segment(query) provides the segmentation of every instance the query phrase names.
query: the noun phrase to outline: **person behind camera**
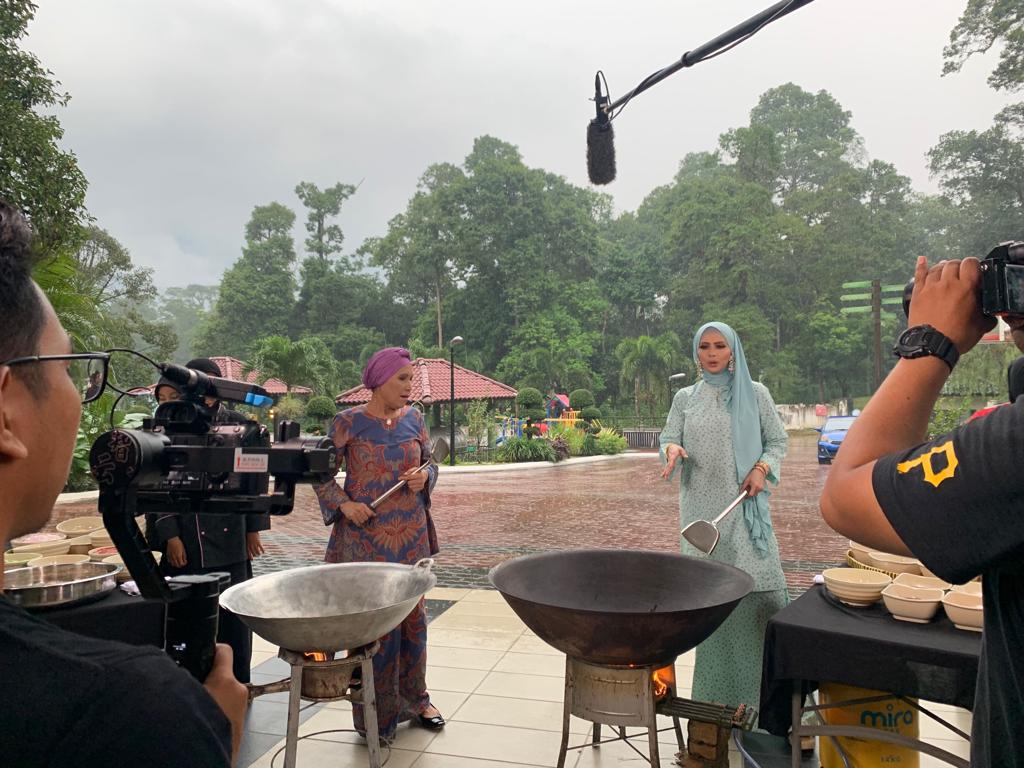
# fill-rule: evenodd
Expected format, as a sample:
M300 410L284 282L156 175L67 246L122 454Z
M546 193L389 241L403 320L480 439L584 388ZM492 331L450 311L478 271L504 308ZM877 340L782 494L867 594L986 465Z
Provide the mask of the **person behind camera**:
M218 646L213 668L202 686L159 649L96 639L64 631L0 598L0 752L4 766L35 768L47 766L228 766L237 751L247 704L246 689L232 677L230 647ZM20 213L0 200L0 460L0 540L6 541L39 530L47 523L57 496L66 482L84 399L93 399L102 391L86 378L75 382L70 340L45 295L31 278L30 228Z
M932 409L960 354L971 350L995 321L982 313L979 305L980 267L977 259L941 262L932 268L922 256L917 261L908 327L895 348L901 358L849 431L831 469L820 502L825 521L838 532L876 549L915 556L939 577L960 584L980 574L983 578L984 630L973 712L971 763L977 766L1023 764L1024 732L1018 725L1024 705L1024 486L1020 466L1024 458L1024 398L928 442L923 442ZM1024 351L1024 317L1007 317L1016 345Z
M264 553L259 531L270 529L269 515L265 513L235 515L191 513L147 515L147 535L150 545L163 551L163 572L171 576L225 572L230 574L232 586L252 578L252 559ZM234 613L220 609L217 641L229 644L233 651L234 676L241 682L249 683L252 652L252 632ZM246 424L249 420L242 414L229 410L215 398L208 396L203 398L215 424ZM179 389L162 377L153 391L159 403L180 399ZM196 358L186 363L186 367L212 376L223 377L220 369L210 358Z

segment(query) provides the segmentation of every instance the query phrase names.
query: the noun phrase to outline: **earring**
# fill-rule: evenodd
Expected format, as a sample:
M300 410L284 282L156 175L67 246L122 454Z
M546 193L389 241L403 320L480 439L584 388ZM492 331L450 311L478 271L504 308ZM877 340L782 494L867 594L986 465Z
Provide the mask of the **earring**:
M730 360L728 364L728 369L729 373L734 373L735 371L735 360L734 358L730 358Z

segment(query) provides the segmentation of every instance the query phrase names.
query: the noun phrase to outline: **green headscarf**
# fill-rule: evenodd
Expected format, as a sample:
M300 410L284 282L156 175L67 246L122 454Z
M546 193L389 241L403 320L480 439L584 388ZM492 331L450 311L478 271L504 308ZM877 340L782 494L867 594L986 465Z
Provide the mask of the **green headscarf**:
M694 395L706 384L723 390L725 404L731 416L731 431L738 485L741 484L763 453L759 410L751 376L739 337L728 324L710 321L699 328L693 339L693 361L698 362L698 347L703 334L710 329L716 330L723 335L731 351L735 367L731 373L727 369L718 374L702 373L702 379L695 388ZM768 506L768 492L766 488L754 498L745 500L742 505L743 514L752 542L759 553L767 553L769 546L771 524Z

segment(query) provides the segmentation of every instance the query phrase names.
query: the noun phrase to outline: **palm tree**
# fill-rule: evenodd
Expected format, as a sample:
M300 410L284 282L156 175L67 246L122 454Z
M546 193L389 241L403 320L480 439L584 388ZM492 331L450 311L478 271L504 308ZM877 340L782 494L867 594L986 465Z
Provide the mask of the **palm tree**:
M334 385L338 377L338 365L323 340L317 337L311 337L295 341L277 335L265 337L259 341L245 368L245 374L257 369L265 378L276 378L285 383L289 393L294 385L308 386L323 393Z
M670 331L654 338L644 335L634 338L625 339L618 344L615 353L621 364L620 375L620 386L624 389L632 386L634 394L634 406L636 419L640 419L639 405L642 399L654 402L661 391L668 391L667 377L674 368L680 357L680 341L677 335Z

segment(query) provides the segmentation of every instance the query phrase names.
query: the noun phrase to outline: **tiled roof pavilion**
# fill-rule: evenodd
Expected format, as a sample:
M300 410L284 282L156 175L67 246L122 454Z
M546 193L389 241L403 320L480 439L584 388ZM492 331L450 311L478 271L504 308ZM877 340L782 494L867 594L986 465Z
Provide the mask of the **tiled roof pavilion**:
M414 372L411 399L428 405L433 403L450 401L450 373L449 362L444 359L418 358L412 362ZM517 390L502 383L456 364L455 369L455 402L463 402L479 400L510 400L516 398ZM335 398L335 402L340 405L348 405L369 402L371 393L369 389L360 385L342 393Z
M220 369L224 378L260 385L271 395L282 395L287 393L288 389L285 383L275 378L263 379L262 375L258 370L254 370L245 375L243 373L246 364L242 361L232 357L224 356L214 356L210 358ZM312 389L302 386L291 386L291 394L307 395L312 393Z

